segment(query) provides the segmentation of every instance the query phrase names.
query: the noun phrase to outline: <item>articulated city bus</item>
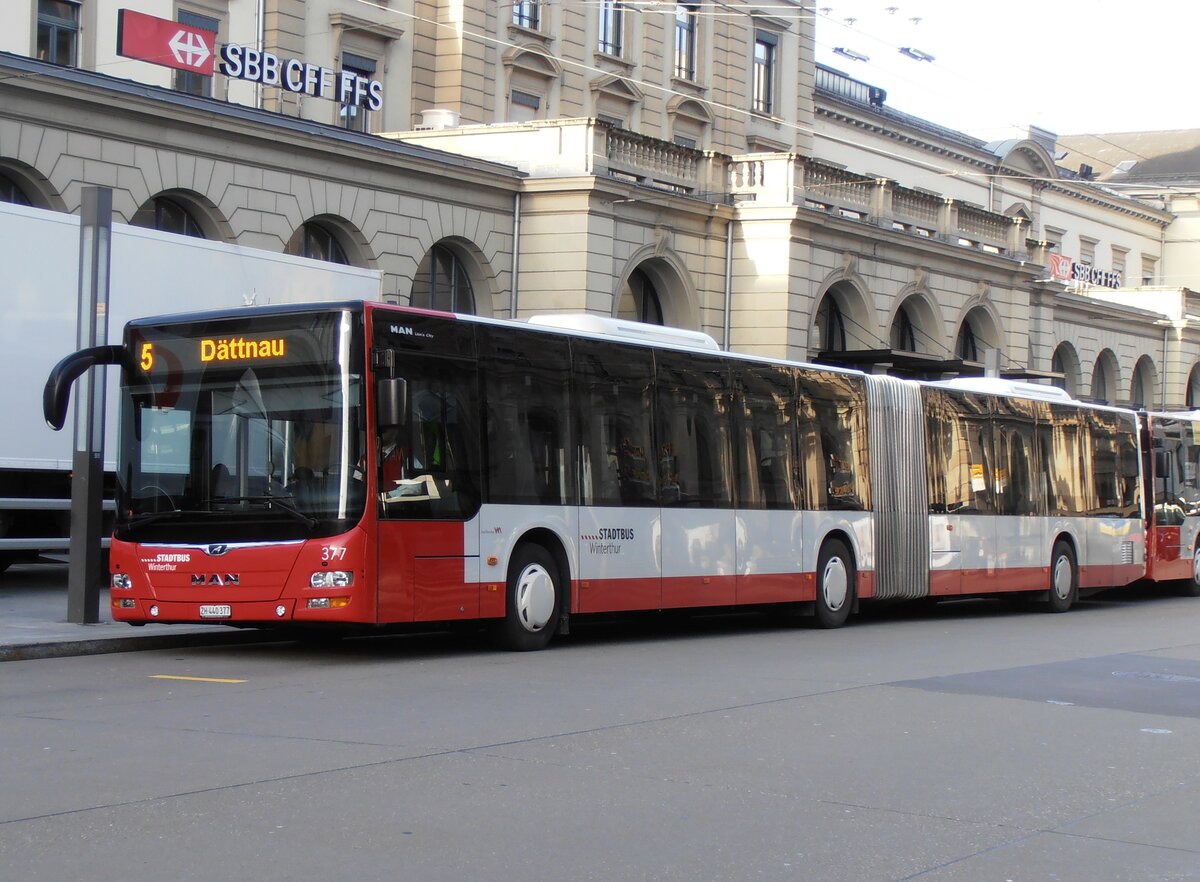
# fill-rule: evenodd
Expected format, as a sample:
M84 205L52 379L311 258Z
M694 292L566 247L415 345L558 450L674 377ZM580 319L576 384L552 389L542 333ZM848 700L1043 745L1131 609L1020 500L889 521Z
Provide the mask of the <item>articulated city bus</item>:
M687 608L766 608L810 613L821 627L839 627L861 601L1012 593L1039 599L1053 612L1069 609L1081 592L1133 582L1147 574L1145 497L1154 491L1137 414L1082 404L1049 387L984 379L932 384L724 353L705 335L577 314L510 322L356 302L238 310L136 320L126 327L123 346L84 351L63 359L47 383L46 418L61 425L71 382L92 363L122 364L118 510L111 550L111 614L126 622L216 622L239 626L377 626L486 620L510 649L541 649L578 614ZM1195 529L1175 551L1179 559L1193 559ZM1155 432L1185 434L1164 417Z

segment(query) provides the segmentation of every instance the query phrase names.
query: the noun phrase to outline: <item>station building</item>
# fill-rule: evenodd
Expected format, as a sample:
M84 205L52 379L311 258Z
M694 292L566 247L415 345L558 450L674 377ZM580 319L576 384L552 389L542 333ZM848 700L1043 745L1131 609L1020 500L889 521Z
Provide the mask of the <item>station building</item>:
M1080 398L1172 409L1200 406L1200 307L1190 289L1200 280L1200 254L1194 242L1195 197L1146 179L1140 188L1121 187L1089 167L1087 147L1034 128L1023 139L988 144L888 106L885 89L814 62L815 20L799 3L729 4L721 16L696 3L628 5L616 0L588 4L328 0L19 0L0 9L0 198L75 213L85 185L112 187L115 220L255 248L378 269L389 301L502 317L561 311L618 316L707 332L732 350L925 377L985 371L1060 383Z

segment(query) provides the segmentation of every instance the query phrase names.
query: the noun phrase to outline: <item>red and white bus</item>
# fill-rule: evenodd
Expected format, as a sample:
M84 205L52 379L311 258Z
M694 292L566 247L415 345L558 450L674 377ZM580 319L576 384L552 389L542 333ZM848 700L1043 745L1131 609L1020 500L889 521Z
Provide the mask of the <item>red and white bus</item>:
M111 550L112 617L129 622L220 622L240 626L370 626L488 620L511 649L540 649L575 616L634 609L771 607L810 612L822 627L839 627L860 601L1014 593L1041 598L1050 610L1065 611L1083 591L1130 583L1147 575L1147 547L1159 554L1169 540L1156 531L1148 547L1144 494L1154 491L1146 439L1188 434L1164 417L1151 432L1133 411L1082 404L1049 387L992 380L925 383L724 353L706 335L580 315L509 322L358 302L239 310L144 319L127 324L123 346L78 353L61 361L47 384L47 420L61 424L71 381L93 363L123 365L117 519ZM1176 533L1174 558L1193 560L1195 526Z

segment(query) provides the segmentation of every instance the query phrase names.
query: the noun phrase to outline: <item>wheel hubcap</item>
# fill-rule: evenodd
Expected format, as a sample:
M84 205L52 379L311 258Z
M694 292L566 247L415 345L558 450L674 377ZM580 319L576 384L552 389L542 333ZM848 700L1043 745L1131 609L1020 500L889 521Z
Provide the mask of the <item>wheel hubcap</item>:
M846 567L842 559L834 557L827 562L822 575L822 593L826 607L833 612L839 611L847 599L849 579Z
M516 582L515 601L517 617L522 626L529 632L534 633L542 630L550 620L553 613L555 598L554 582L549 572L540 564L530 564L523 569Z
M1053 589L1058 598L1064 600L1070 595L1072 578L1071 577L1071 568L1069 562L1066 557L1060 557L1056 559L1054 572Z
M1193 582L1200 585L1200 548L1198 548L1193 557Z

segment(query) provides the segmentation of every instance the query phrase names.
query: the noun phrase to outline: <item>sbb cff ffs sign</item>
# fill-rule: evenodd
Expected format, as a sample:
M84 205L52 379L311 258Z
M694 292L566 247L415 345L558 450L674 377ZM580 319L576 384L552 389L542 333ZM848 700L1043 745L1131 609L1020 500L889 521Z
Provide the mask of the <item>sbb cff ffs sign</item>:
M213 32L121 8L118 12L118 55L209 76L216 72L233 79L244 80L289 91L338 101L342 104L362 106L371 111L380 111L383 105L383 87L381 82L348 70L337 71L295 59L282 58L272 53L234 44L224 44L218 50Z
M118 14L117 51L118 55L212 77L214 68L216 34L208 30L189 26L126 9L119 9Z

